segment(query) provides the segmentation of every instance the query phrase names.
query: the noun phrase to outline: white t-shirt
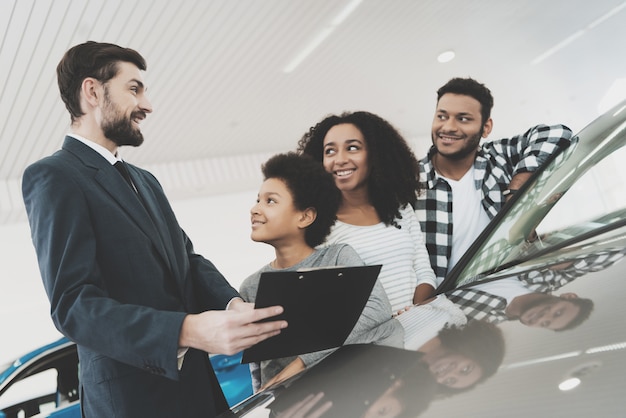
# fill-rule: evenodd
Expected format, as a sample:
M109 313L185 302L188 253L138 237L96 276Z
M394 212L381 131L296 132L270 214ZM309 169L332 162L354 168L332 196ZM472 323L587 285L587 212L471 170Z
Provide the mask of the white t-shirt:
M452 189L453 200L452 209L453 227L451 255L448 265L448 272L452 269L474 241L487 225L490 221L489 217L483 207L482 202L482 193L480 188L476 188L474 180L474 167L472 166L459 181L444 178Z

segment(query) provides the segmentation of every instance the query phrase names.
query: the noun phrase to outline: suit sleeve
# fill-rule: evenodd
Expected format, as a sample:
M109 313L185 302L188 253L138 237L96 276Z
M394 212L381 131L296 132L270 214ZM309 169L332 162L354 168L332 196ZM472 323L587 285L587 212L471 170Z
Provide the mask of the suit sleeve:
M103 263L101 258L110 256L124 246L124 242L109 241L108 252L102 252L100 242L95 230L93 202L89 202L85 185L78 182L70 170L43 161L29 167L23 175L22 191L43 281L51 306L52 320L60 332L79 345L113 359L152 372L158 370L160 374L174 380L178 379L177 357L178 337L185 313L173 310L166 310L140 304L124 303L111 297L102 268L124 268ZM154 291L149 288L146 293Z

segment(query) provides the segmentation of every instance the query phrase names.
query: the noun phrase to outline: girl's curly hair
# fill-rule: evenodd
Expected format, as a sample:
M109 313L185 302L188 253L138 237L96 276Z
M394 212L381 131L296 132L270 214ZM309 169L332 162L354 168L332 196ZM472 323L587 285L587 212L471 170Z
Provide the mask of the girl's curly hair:
M262 166L262 171L265 179L274 178L282 180L288 188L293 200L294 207L299 210L305 210L312 207L316 212L316 217L314 222L305 229L305 242L312 248L324 242L336 220L336 214L342 198L341 193L336 187L332 175L326 171L321 163L306 155L299 155L293 152L288 153L277 154L268 159Z
M298 141L298 153L309 155L321 162L323 161L323 144L325 136L332 127L341 124L352 124L360 130L366 142L368 150L368 164L370 172L368 183L369 199L381 220L387 225L398 226L394 219L400 218L400 209L409 204L414 206L420 190L419 181L419 163L409 145L395 127L381 117L365 111L345 112L339 115L330 115L314 126Z

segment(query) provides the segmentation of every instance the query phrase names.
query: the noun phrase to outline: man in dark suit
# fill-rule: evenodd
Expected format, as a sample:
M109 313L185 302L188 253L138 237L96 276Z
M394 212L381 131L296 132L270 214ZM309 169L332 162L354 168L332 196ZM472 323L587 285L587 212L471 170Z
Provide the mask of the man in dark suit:
M65 139L62 149L28 167L23 176L23 194L42 277L51 305L51 314L56 327L78 345L80 365L80 391L83 417L212 417L228 408L210 365L207 353L234 354L278 333L287 325L282 321L251 324L283 312L281 307L258 309L244 302L211 262L194 252L191 242L180 227L159 183L149 172L119 161L118 146L139 146L144 140L138 125L152 110L143 81L144 59L136 51L111 44L86 42L68 50L56 69L61 96L71 116L71 132Z

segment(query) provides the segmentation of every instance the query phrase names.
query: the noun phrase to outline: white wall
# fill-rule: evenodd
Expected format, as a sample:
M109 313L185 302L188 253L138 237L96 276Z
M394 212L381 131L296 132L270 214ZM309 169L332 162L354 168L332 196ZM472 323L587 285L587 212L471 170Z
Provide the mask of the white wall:
M44 343L50 342L57 338L59 334L55 330L49 317L49 306L41 282L34 250L30 238L30 231L27 223L20 223L0 227L0 334L2 341L0 352L0 364L7 362L21 354Z
M60 337L49 318L49 305L40 278L35 254L30 237L30 231L27 223L0 226L0 334L2 342L0 349L0 365L8 362L38 346L48 343ZM273 249L268 245L252 242L249 237L250 231L249 210L255 201L257 189L248 192L171 202L180 223L192 240L196 251L213 262L235 288L249 275L273 258Z

